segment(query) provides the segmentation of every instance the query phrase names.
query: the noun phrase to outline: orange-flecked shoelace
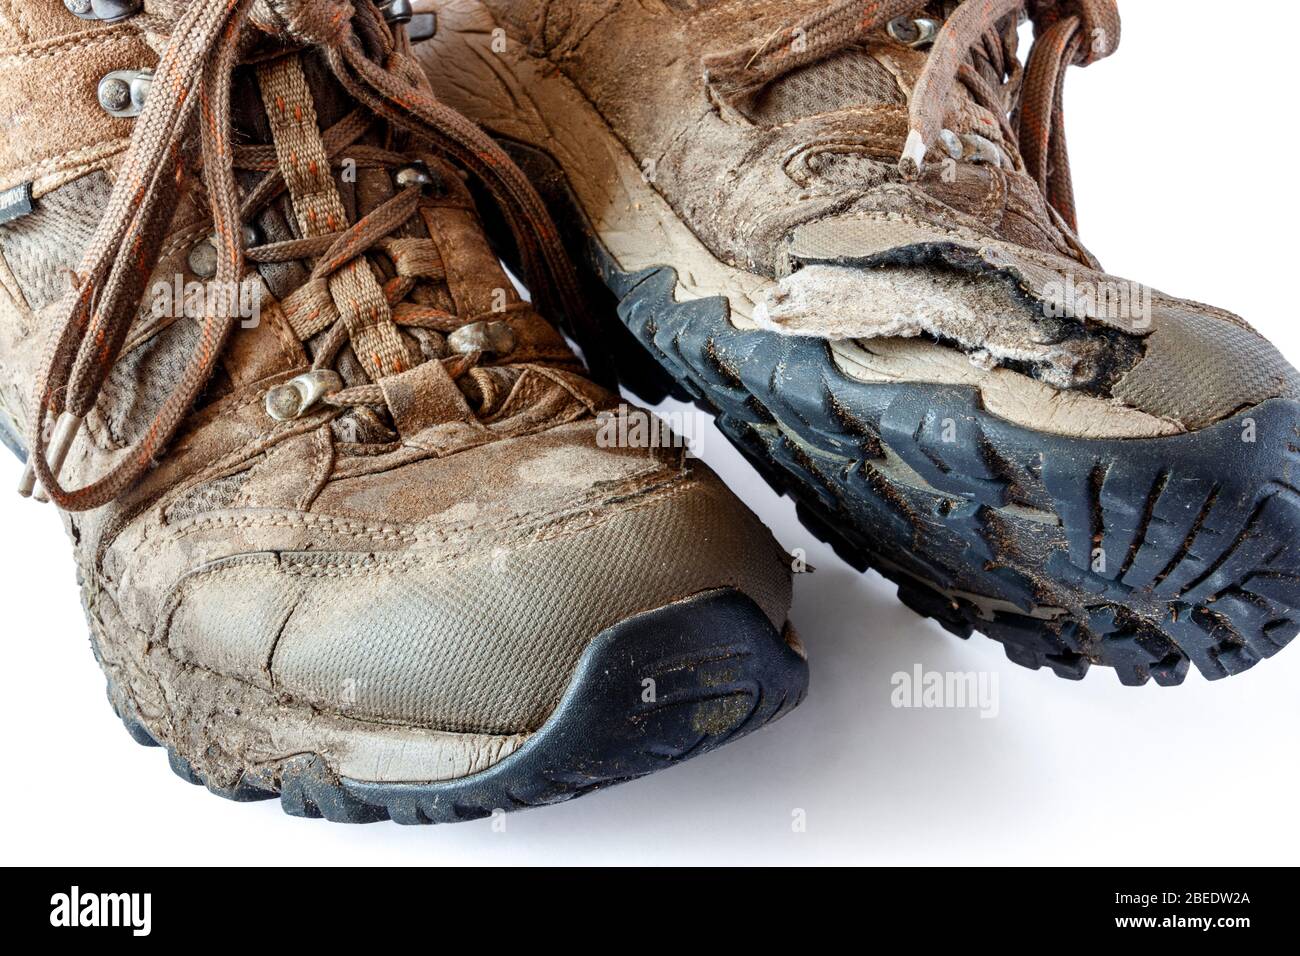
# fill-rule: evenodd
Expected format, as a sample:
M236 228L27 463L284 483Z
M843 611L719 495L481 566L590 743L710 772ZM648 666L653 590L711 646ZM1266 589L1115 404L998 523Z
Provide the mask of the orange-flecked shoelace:
M1011 15L1027 14L1035 25L1035 37L1020 89L1018 130L1013 131L1028 173L1035 178L1046 197L1072 229L1078 230L1064 129L1063 78L1068 64L1087 65L1116 51L1120 38L1120 21L1116 0L962 0L938 31L909 105L909 134L900 157L900 171L909 179L921 175L926 155L943 128L948 98L957 82L965 83L979 101L991 98L969 61L974 50L990 36L997 36L997 25ZM822 60L881 31L893 19L920 15L930 4L923 0L837 0L807 19L748 47L711 59L706 64L712 86L732 101L748 99L790 71Z
M227 310L211 310L202 318L200 335L181 375L141 437L105 474L79 489L64 488L58 477L71 446L123 348L180 201L197 125L202 181L212 215L217 262L211 281L227 289L241 282L252 264L303 258L316 259L306 294L316 294L328 309L326 282L343 281L371 247L385 247L390 255L414 251L392 236L417 213L420 187L408 186L353 225L331 221L301 239L245 249L243 222L289 188L284 161L276 163L276 147L235 147L231 118L231 77L242 53L259 32L322 51L332 73L360 108L315 140L327 165L346 147L352 160L379 166L411 162L408 156L354 144L379 120L444 153L480 179L499 204L515 238L528 281L544 313L564 318L580 337L592 333L575 274L542 201L510 158L474 124L434 99L402 33L396 36L373 0L191 0L167 30L169 37L104 214L61 312L37 382L22 493L40 492L65 510L89 510L114 500L135 483L174 434L210 377L235 319ZM414 283L401 278L370 294L374 310L389 314L389 332L399 324L447 330L456 327L456 317L401 301ZM373 330L375 322L346 322L335 314L333 325L298 328L301 337L329 328L313 367L331 360L349 339ZM400 349L372 350L375 366L365 369L372 380L405 370ZM377 385L348 388L332 399L338 405L382 402ZM236 187L235 169L266 173L246 195ZM455 379L479 357L471 353L443 361ZM367 267L358 282L374 283Z

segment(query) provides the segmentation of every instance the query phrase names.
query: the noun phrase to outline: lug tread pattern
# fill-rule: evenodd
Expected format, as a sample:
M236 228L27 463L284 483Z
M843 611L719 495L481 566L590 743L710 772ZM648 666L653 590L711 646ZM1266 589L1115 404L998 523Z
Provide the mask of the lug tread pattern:
M1178 684L1192 664L1210 680L1240 672L1286 645L1300 630L1300 492L1287 478L1300 473L1300 404L1277 399L1194 434L1139 441L1082 440L1033 432L986 413L974 388L908 383L867 385L840 374L824 341L734 328L725 298L675 302L676 275L669 266L628 276L619 273L594 241L589 250L619 301L619 316L667 374L717 417L717 424L778 491L793 497L804 525L856 569L874 568L898 584L900 600L963 638L976 629L999 641L1014 662L1077 680L1094 664L1113 667L1124 684ZM1034 567L999 544L998 527L1015 488L1049 505L1061 525L1038 533L1052 553ZM875 466L891 452L924 483L905 495ZM966 590L1025 611L987 610L950 594ZM1242 443L1242 424L1248 416L1259 432L1255 444ZM1036 606L1063 609L1051 619L1031 613ZM916 499L929 494L931 505L919 509Z

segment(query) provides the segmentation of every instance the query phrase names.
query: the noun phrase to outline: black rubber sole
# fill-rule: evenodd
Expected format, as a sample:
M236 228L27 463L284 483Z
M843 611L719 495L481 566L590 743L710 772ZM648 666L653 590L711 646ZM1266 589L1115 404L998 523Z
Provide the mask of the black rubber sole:
M731 325L725 297L675 302L676 273L669 265L633 274L620 271L589 228L554 161L525 146L506 144L544 190L572 248L617 298L617 313L641 352L628 351L626 332L615 329L610 338L625 386L649 402L685 397L716 416L718 426L775 488L795 500L803 524L858 570L873 568L898 584L901 601L964 639L976 629L1001 642L1012 662L1079 680L1092 664L1113 667L1124 684L1179 684L1192 663L1209 680L1241 672L1287 645L1300 628L1300 402L1273 400L1194 434L1154 439L1111 441L1076 440L1019 427L986 412L975 388L922 384L867 384L841 373L824 340L740 330ZM645 367L654 365L668 376L656 383Z
M601 632L584 651L568 689L548 720L520 749L486 771L457 780L423 783L375 783L338 776L319 755L303 754L279 764L274 770L243 771L234 787L213 785L175 748L166 747L171 768L183 780L238 803L278 798L287 815L349 823L395 822L407 825L466 821L510 811L559 803L658 771L717 748L791 712L807 695L809 665L750 598L732 589L720 589L630 618ZM109 680L108 699L132 739L147 747L165 746L142 723L129 699ZM0 440L24 461L26 449L6 420L0 416ZM653 694L647 696L647 681L653 681Z
M273 771L244 772L236 787L207 787L214 793L235 801L278 799L287 814L351 824L390 820L403 824L428 824L474 820L491 814L559 803L661 770L715 749L785 715L802 701L808 686L808 666L751 599L729 589L714 591L628 619L601 632L582 655L571 684L549 719L520 749L486 771L457 780L423 783L374 783L337 776L319 755L302 755L283 762ZM161 746L135 714L128 700L110 685L109 699L133 739L146 746ZM208 785L185 757L168 748L172 770L191 784Z

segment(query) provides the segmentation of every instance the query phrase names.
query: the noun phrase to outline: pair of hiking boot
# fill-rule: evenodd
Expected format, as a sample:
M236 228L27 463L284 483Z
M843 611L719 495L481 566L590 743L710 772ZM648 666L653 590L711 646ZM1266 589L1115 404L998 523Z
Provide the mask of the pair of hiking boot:
M692 398L847 561L895 579L904 602L964 637L976 629L1002 642L1012 661L1078 678L1096 662L1134 684L1231 675L1274 653L1300 630L1300 375L1240 318L1107 275L1078 239L1062 124L1062 76L1115 50L1120 28L1114 0L771 0L436 0L28 0L0 13L7 134L0 149L0 423L27 466L21 489L58 505L74 544L93 641L115 709L137 741L166 747L177 773L235 800L279 797L288 813L348 821L442 822L563 800L708 751L790 711L807 691L807 662L789 622L792 560L709 469L669 441L628 441L618 383L649 399ZM1024 18L1036 34L1024 66L1016 53ZM501 258L523 274L533 302L517 294Z

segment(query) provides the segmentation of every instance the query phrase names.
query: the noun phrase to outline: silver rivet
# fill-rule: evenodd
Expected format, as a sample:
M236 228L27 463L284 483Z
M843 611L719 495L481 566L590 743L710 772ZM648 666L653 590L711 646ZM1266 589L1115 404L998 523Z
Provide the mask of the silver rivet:
M99 102L102 108L115 117L124 118L136 117L142 112L152 82L153 74L151 70L121 70L108 73L99 82L97 91Z
M187 258L190 269L197 277L207 279L215 276L218 266L218 258L217 245L215 236L209 236L192 247ZM242 224L243 248L252 248L260 243L260 234L254 225Z
M344 384L339 373L326 369L318 369L297 376L283 384L270 389L266 395L265 406L270 417L278 421L288 421L296 419L309 411L328 395L341 390Z
M410 21L415 14L410 0L389 0L380 4L386 21L393 24L406 23Z
M480 321L461 326L447 336L447 344L452 350L464 354L478 352L502 355L509 353L514 349L516 342L515 334L509 323L502 321L484 322Z
M430 184L432 180L427 172L415 166L408 166L398 170L395 177L397 184L402 187L417 186L424 186Z
M282 385L273 388L267 393L265 404L266 409L270 417L277 421L289 421L297 418L302 408L302 395L295 389L286 385Z
M423 188L431 186L435 183L435 179L428 167L423 163L412 163L397 170L394 176L395 183L401 188L416 186Z
M895 40L913 47L918 47L926 45L932 42L939 32L940 25L938 21L927 18L919 18L899 17L890 21L886 28L888 32Z
M139 11L143 4L143 0L64 0L65 6L72 14L82 19L101 21L107 23L117 22Z
M124 79L116 77L106 77L100 84L98 89L99 101L102 107L110 113L120 112L130 106L130 86Z
M195 245L190 251L187 259L190 269L197 277L205 279L211 278L216 275L218 264L218 254L214 243L209 239L204 239Z

